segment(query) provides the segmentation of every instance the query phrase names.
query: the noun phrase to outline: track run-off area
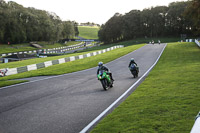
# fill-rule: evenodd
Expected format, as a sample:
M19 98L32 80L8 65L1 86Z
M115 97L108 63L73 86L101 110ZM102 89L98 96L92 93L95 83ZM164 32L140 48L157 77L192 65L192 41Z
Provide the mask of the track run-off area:
M109 63L105 64L111 71L115 80L114 83L114 87L106 91L104 91L101 84L97 79L96 73L97 67L81 71L47 78L22 84L9 86L2 89L0 87L0 132L5 133L15 132L16 133L31 133L35 132L40 133L62 133L85 132L89 130L103 117L108 113L109 113L127 97L128 97L145 78L150 70L151 70L158 60L164 49L166 44L146 45L136 50ZM138 78L133 78L128 68L128 65L131 58L134 58L140 69L139 76Z

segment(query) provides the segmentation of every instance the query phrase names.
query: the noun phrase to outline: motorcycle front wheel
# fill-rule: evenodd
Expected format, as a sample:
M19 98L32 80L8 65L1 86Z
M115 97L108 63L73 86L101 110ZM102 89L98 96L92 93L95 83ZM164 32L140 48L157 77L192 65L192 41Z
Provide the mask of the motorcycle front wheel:
M104 80L101 80L101 83L104 90L107 90L107 84L106 79L102 79Z

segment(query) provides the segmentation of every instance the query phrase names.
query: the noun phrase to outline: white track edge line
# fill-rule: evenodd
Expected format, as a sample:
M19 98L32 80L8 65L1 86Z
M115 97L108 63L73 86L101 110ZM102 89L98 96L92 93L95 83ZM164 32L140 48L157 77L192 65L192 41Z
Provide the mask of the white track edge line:
M164 50L167 45L167 43L162 50L159 56L153 65L144 73L142 77L135 82L129 89L125 92L116 100L106 109L98 116L91 122L83 129L79 132L81 133L85 133L86 132L98 121L113 107L131 90L139 81L140 83L140 79L141 81L145 75L146 76L157 63L161 56Z

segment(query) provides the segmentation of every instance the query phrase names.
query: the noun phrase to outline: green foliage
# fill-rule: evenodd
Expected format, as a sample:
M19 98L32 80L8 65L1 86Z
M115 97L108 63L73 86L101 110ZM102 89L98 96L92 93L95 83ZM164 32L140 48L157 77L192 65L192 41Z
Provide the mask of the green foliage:
M124 35L121 33L124 33L122 29L123 29L123 24L122 15L118 13L117 13L107 21L105 25L102 25L98 33L99 39L104 42L106 43L115 42L122 40Z
M195 34L196 35L200 35L200 14L199 16L200 12L200 7L199 9L200 5L200 0L191 0L188 6L185 11L184 16L185 16L190 19L192 19L193 25L192 29Z
M77 34L78 34L76 22L66 21L61 21L61 19L54 13L49 12L32 8L25 8L15 2L11 1L10 0L7 4L4 0L0 0L0 20L1 18L0 25L0 44L9 42L12 44L27 42L34 41L43 41L56 42L59 40L68 38L72 38Z
M194 119L199 110L200 102L199 91L200 87L199 83L200 75L199 76L200 55L199 48L193 43L170 43L166 48L158 63L145 80L125 101L110 114L106 117L94 128L92 132L98 133L99 132L109 133L110 132L128 132L143 133L145 132L152 133L156 132L161 133L189 133L194 123Z
M192 31L194 27L190 18L184 17L183 14L189 2L172 2L174 3L170 3L168 7L166 6L161 6L153 7L146 9L142 11L138 10L133 10L129 12L124 15L117 13L112 17L103 25L101 26L99 31L98 34L100 40L106 43L123 41L126 40L130 40L138 38L151 38L172 37L181 37L181 34L186 34L188 38L188 36L193 36Z
M80 37L87 39L98 39L98 35L99 27L95 27L85 26L78 26L79 34Z
M2 87L12 85L21 83L29 81L27 80L9 80L7 81L1 81L0 83L0 87Z

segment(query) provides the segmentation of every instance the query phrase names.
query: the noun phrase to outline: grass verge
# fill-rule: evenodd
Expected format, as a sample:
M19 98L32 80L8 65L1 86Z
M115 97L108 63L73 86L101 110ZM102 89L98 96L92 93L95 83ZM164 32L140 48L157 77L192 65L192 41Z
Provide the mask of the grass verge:
M79 36L84 38L87 39L98 39L98 35L99 27L84 26L78 26L79 34Z
M109 62L120 57L133 51L145 45L146 44L142 44L138 45L135 45L122 48L113 50L102 54L86 58L77 60L74 61L61 64L54 65L49 67L31 71L17 74L4 77L1 77L0 80L0 87L3 87L5 83L3 83L8 81L8 80L24 78L38 76L58 75L61 74L69 73L86 69L91 68L97 66L97 65L99 61L103 61L105 63Z
M43 62L55 60L68 57L80 55L88 53L86 50L85 52L79 53L75 53L57 56L53 56L44 58L37 58L26 60L19 61L6 63L0 64L0 68L13 68L20 67L28 65L41 63ZM102 48L103 47L98 47L98 49L96 51Z
M89 53L96 51L98 51L104 49L109 48L116 45L111 44L109 45L105 45L97 47L90 48L80 51L79 51L76 53L71 53L63 55L58 56L54 56L43 58L37 58L26 60L18 61L14 62L4 63L0 64L0 68L13 68L25 66L33 64L36 64L48 61L56 60L58 59L74 56L81 55ZM131 42L127 42L128 44Z
M1 81L0 79L0 87L2 87L12 85L21 83L26 82L28 82L28 80L13 80Z
M2 44L0 46L0 54L10 53L19 52L26 51L30 51L37 50L37 48L31 47L30 44L26 43L22 44L10 44L12 45ZM63 44L59 43L49 44L46 42L40 42L37 44L40 44L43 48L41 49L49 49L61 47L68 46L80 43L78 42L73 41L69 42L67 44Z
M103 119L91 132L94 133L111 133L109 132L122 133L124 132L129 133L182 133L189 133L194 123L194 119L196 115L200 109L200 98L199 94L200 90L200 86L199 82L200 76L200 68L199 70L200 62L200 49L193 43L170 43L166 48L158 63L150 73L143 83L121 104L110 114Z

